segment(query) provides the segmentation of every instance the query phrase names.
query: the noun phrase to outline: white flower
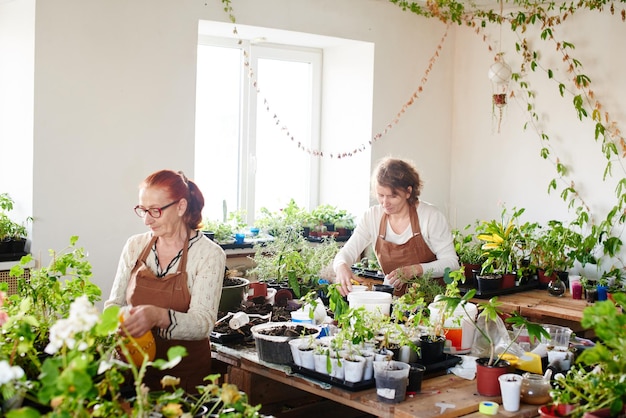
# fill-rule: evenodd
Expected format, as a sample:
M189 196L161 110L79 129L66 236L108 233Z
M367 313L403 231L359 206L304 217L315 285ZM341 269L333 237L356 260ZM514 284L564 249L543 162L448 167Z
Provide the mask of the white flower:
M5 359L0 362L0 386L6 384L15 380L19 380L24 376L24 372L22 368L18 366L11 366Z
M72 350L76 345L76 335L82 332L86 332L92 329L97 323L99 319L99 312L88 299L87 296L83 295L75 300L70 307L69 317L66 319L60 319L50 328L49 343L44 351L49 354L53 355L64 345ZM80 340L77 348L80 352L86 350L89 345Z

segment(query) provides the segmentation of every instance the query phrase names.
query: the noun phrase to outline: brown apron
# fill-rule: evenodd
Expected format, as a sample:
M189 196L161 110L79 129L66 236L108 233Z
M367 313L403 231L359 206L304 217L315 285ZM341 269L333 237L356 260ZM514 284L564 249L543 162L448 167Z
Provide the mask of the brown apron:
M153 237L140 256L132 272L126 295L127 303L133 306L144 305L152 305L184 313L188 311L191 298L188 288L186 266L188 251L188 244L184 246L177 272L168 274L161 278L157 277L146 264L147 258L157 238ZM181 378L180 387L192 395L197 393L196 386L207 384L203 380L211 371L211 351L208 337L201 340L170 340L160 337L157 332L153 329L156 345L156 359L162 358L167 360L167 352L170 347L181 345L187 349L187 354L178 365L170 369L160 370L150 367L147 371L143 382L152 390L163 390L160 381L163 376L169 375Z
M388 219L388 215L384 213L379 226L379 235L377 238L375 246L375 253L382 269L385 275L400 267L421 263L427 263L437 260L436 256L430 249L426 243L421 233L417 211L415 205L409 207L411 227L413 235L405 244L395 244L385 240ZM407 285L403 284L401 288L395 290L394 294L399 296L406 292Z

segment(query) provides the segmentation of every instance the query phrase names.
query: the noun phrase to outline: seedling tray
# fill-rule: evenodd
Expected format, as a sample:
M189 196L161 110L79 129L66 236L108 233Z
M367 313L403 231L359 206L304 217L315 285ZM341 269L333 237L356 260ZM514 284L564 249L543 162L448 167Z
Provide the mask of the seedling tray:
M531 280L530 282L523 285L515 286L509 288L503 289L497 289L486 291L481 291L476 288L476 293L474 297L482 299L489 299L496 296L511 294L530 290L535 289L539 287L539 282L536 280ZM471 288L459 286L460 291L464 294L468 292Z
M364 380L359 382L350 382L330 376L330 375L317 372L314 370L305 368L292 363L289 366L293 372L306 376L325 383L328 383L349 391L359 391L375 387L375 379Z
M461 362L462 358L458 356L450 354L445 354L445 357L440 361L435 363L429 364L422 364L425 368L424 375L428 376L432 374L438 373L452 367Z

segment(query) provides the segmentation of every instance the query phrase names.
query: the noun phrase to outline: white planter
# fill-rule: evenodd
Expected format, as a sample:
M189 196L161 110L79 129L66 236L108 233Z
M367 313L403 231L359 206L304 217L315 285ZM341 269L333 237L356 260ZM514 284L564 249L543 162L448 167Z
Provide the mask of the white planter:
M318 353L314 354L314 368L316 372L323 374L328 374L327 365L327 354L316 354Z
M301 363L300 366L310 370L314 370L315 368L314 351L313 347L311 347L306 344L305 345L301 345L298 349Z
M344 366L345 362L343 359L336 357L332 357L332 355L330 359L331 361L331 371L330 376L342 380L344 379Z
M293 339L288 342L291 352L293 359L294 364L298 366L302 366L300 355L299 347L301 343L300 339Z
M392 360L393 356L393 352L391 350L385 349L381 351L375 351L374 354L374 361L387 361Z
M353 356L349 359L343 358L344 376L345 381L354 383L362 381L364 376L364 372L366 364L365 358L361 356Z
M373 366L374 357L374 352L372 351L366 350L361 353L361 356L364 357L365 361L363 380L369 380L373 379L373 375L374 371Z

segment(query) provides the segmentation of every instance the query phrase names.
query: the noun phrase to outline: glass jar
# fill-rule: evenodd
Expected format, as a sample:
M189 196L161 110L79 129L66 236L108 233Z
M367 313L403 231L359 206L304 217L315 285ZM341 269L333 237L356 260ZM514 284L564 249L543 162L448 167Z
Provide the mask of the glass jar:
M566 290L566 286L564 282L559 278L557 277L558 278L552 280L548 285L548 291L551 296L562 297Z
M549 403L551 400L550 394L551 386L549 379L544 379L544 376L537 374L526 373L522 375L521 392L521 399L524 403L536 405L543 405Z

